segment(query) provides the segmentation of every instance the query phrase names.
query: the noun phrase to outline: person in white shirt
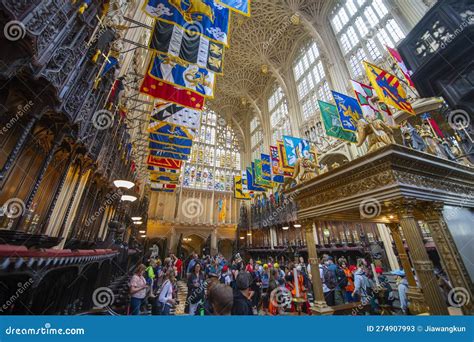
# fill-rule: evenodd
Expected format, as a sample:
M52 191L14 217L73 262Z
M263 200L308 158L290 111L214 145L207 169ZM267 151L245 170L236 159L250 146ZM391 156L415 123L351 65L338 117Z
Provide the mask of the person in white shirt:
M143 275L147 266L140 264L136 269L135 273L132 277L130 283L130 292L131 296L130 307L130 315L140 315L140 308L143 303L145 296L146 298L147 290L148 286L145 279Z
M161 315L170 315L170 311L171 307L175 305L175 299L173 299L173 285L175 278L175 272L173 268L169 268L166 273L160 292L158 300L160 304L161 310Z

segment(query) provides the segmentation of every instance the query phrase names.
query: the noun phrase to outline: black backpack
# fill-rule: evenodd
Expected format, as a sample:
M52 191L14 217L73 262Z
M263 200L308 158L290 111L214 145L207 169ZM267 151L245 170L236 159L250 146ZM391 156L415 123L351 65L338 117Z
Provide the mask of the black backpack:
M336 277L337 283L341 288L345 288L348 284L348 281L345 273L343 269L339 267L337 267L336 272Z
M334 274L327 266L323 266L323 281L330 290L333 290L337 285L337 280Z

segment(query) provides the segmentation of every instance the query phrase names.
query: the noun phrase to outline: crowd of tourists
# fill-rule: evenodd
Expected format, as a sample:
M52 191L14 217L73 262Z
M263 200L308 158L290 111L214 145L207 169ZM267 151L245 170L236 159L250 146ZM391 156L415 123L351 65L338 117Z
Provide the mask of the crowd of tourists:
M149 259L146 266L142 264L138 266L130 282L130 314L139 315L147 303L151 304L153 315L169 315L178 304L177 281L181 280L187 284L187 294L184 312L190 315L256 315L311 314L310 298L314 299L311 266L303 257L280 264L270 256L264 260L249 259L246 264L238 253L229 261L220 254L213 257L208 255L201 258L194 252L186 262L172 254L163 260L157 259ZM351 303L359 303L349 307L360 308L352 314L367 312L374 314L380 313L383 308L391 308L395 299L394 292L381 267L370 264L363 258L357 259L355 265L351 264L343 257L336 260L331 256L325 254L319 261L319 273L325 301L330 306L335 307ZM401 313L406 314L408 310L407 291L409 287L403 270L392 272L396 277L396 285Z

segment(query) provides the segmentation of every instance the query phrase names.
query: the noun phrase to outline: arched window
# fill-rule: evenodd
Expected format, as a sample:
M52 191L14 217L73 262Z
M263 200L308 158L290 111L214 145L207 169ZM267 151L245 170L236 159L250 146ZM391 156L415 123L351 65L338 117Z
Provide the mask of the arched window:
M184 187L208 190L223 191L231 191L233 182L233 175L240 175L240 153L238 141L235 134L230 126L214 112L210 110L204 110L202 116L200 135L194 140L190 158L185 164L182 184Z
M268 101L268 108L270 116L270 121L272 132L272 144L276 144L276 140L282 140L282 135L291 135L291 127L289 121L287 100L285 95L283 91L279 85L269 98ZM267 151L262 153L268 153ZM260 155L257 156L260 158Z
M319 99L326 101L330 98L329 86L327 82L321 58L316 43L312 42L304 47L295 61L293 65L293 71L296 82L299 101L302 111L303 119L306 120L316 115L319 109L316 101Z
M256 159L260 159L260 154L263 153L263 133L261 125L259 120L255 115L250 122L251 142L252 160Z
M353 77L356 78L362 75L362 70L361 61L366 60L379 63L386 51L385 46L393 47L406 36L400 27L389 11L384 0L347 0L341 2L333 11L331 21L333 29L338 39L341 50L351 71Z

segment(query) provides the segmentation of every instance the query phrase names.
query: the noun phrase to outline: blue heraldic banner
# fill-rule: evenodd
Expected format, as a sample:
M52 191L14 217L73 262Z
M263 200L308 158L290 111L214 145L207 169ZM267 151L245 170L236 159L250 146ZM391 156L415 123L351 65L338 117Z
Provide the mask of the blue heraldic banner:
M189 155L191 152L191 147L187 147L177 146L172 144L168 144L159 142L150 141L149 144L149 149L152 150L161 150L165 152L177 153L185 155Z
M186 161L189 159L189 155L186 155L175 153L166 152L161 150L150 150L150 155L158 157L171 159L176 160Z
M217 2L227 7L235 12L239 13L246 16L250 16L250 0L218 0Z
M252 167L248 167L246 168L247 176L247 187L249 191L267 191L264 188L256 186L254 182L253 171L253 166L255 165L252 165ZM252 164L254 164L253 161Z
M270 155L265 154L261 154L262 168L262 178L266 181L270 182L270 184L272 180L271 173L271 166Z
M337 106L343 130L353 132L357 131L357 121L363 117L362 110L358 102L355 98L333 91L332 92L333 96Z
M230 12L228 8L220 4L215 0L148 0L145 4L144 9L145 13L159 20L169 23L173 23L178 26L189 32L195 32L208 38L213 41L229 46L228 42L228 38L230 22Z
M309 157L309 149L310 147L308 141L304 139L288 136L283 136L283 141L286 154L288 163L288 166L294 166L299 156Z
M214 95L215 73L203 68L201 68L196 65L190 64L186 66L179 64L166 55L161 54L157 54L154 59L153 65L150 71L150 76L154 78L179 87L193 91L203 96L212 98Z
M186 129L186 128L164 122L161 122L154 132L150 134L150 140L155 142L171 144L178 146L187 147L192 147L193 142L193 138Z

